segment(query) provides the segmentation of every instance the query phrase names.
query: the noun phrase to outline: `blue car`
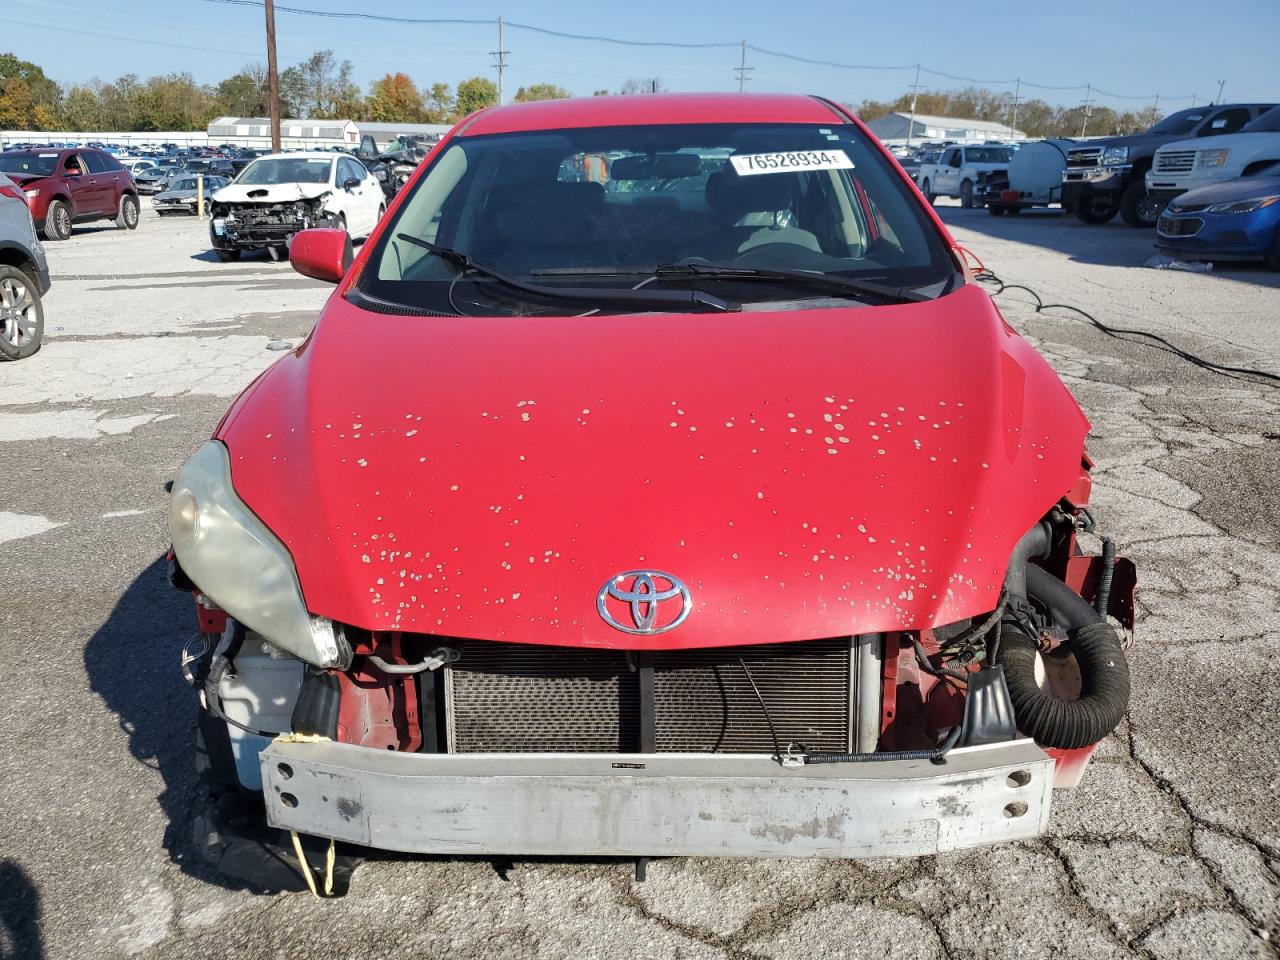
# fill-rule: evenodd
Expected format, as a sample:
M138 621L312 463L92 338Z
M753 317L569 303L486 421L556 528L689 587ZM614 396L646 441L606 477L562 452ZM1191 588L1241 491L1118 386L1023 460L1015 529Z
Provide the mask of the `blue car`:
M1186 260L1226 260L1249 261L1264 260L1273 269L1280 270L1280 176L1243 178L1200 188L1181 194L1171 201L1158 220L1156 246L1161 252Z

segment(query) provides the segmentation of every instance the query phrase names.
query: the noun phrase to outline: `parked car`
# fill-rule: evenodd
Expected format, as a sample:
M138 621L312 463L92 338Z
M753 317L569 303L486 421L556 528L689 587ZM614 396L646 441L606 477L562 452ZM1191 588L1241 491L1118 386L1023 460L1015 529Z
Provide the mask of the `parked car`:
M1265 261L1272 269L1280 270L1280 176L1259 176L1239 179L1197 188L1182 194L1170 201L1158 220L1156 246L1162 252L1183 260L1216 261Z
M15 360L29 357L40 349L43 334L44 316L42 299L50 287L50 277L44 250L38 238L25 193L15 181L0 172L0 360Z
M141 172L135 176L135 184L139 194L155 194L163 191L172 177L184 175L184 171L180 167L174 166L157 166Z
M124 159L120 160L121 165L132 175L136 178L139 173L156 167L156 163L152 160L143 158L137 158L135 159Z
M1126 710L1129 672L1108 611L1132 625L1132 564L1078 553L1090 485L1086 418L1047 362L1004 321L935 214L855 117L830 101L794 95L662 95L539 102L489 109L455 128L356 257L343 230L308 228L294 236L290 259L302 275L338 283L306 341L253 382L174 480L170 508L173 583L196 597L205 636L185 661L202 692L201 755L216 793L195 846L265 888L301 887L287 832L403 851L476 856L906 856L1031 837L1045 829L1056 775L1067 785ZM254 171L284 173L269 157L216 196L259 189ZM1070 690L1060 664L1081 670Z
M1196 107L1169 115L1143 133L1091 140L1070 150L1064 175L1062 201L1064 207L1085 223L1098 224L1108 222L1118 214L1131 227L1154 227L1160 211L1160 201L1148 195L1145 179L1158 146L1177 140L1218 136L1234 133L1275 105L1250 103Z
M1011 158L1006 176L990 174L977 193L978 203L985 204L990 215L1018 214L1025 209L1050 206L1061 201L1063 176L1067 154L1076 141L1062 139L1048 139L1026 142L1020 145Z
M212 193L228 185L231 181L224 177L216 175L204 176L202 189L198 189L196 177L183 175L169 180L164 191L156 194L153 199L153 207L158 216L176 212L194 215L197 211L197 202L199 198L204 204L206 214L212 209Z
M70 237L74 224L103 219L113 219L119 227L132 230L138 226L140 208L137 189L131 176L111 154L88 147L76 149L0 153L0 169L23 188L35 223L46 240L61 240Z
M1174 198L1187 191L1242 177L1280 174L1280 105L1254 120L1236 133L1215 138L1210 144L1202 144L1194 140L1180 141L1162 146L1156 151L1151 171L1146 174L1147 190L1156 205L1162 209Z
M231 159L231 163L233 172L233 177L237 175L255 159L266 154L266 152L249 149L239 150Z
M988 178L1007 178L1009 165L1013 152L1012 148L1005 146L956 146L945 148L938 162L931 164L922 163L917 174L921 192L931 204L938 195L960 198L962 207L969 208L974 206L978 190L983 186Z
M357 239L369 236L385 209L385 198L375 179L353 158L325 152L307 152L284 155L272 155L255 159L231 184L212 195L211 243L219 260L236 260L244 249L266 249L273 259L280 259L297 231L318 225L333 225Z

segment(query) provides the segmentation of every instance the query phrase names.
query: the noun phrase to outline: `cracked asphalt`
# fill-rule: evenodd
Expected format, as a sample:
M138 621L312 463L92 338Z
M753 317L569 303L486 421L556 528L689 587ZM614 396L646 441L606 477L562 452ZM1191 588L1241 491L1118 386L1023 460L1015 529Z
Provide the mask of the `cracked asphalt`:
M1280 690L1273 673L1280 647L1280 388L1210 373L1147 343L1105 335L1067 310L1035 311L1025 290L998 295L1000 309L1053 363L1092 419L1098 521L1139 566L1141 615L1130 656L1135 687L1130 717L1103 745L1077 791L1057 793L1049 833L1036 841L922 859L867 862L660 860L635 884L630 863L376 858L357 869L347 898L319 903L303 895L256 896L209 872L191 845L193 697L178 676L178 647L193 627L189 602L164 582L163 483L210 432L235 393L277 357L268 341L299 342L330 289L262 259L224 266L210 260L201 224L147 215L136 234L88 227L49 249L55 285L47 300L47 345L34 359L0 368L0 819L0 957L642 957L1136 957L1147 958L1276 957L1280 933ZM1250 266L1199 274L1144 269L1152 235L1115 224L1093 229L1052 215L1004 218L943 206L956 237L1006 282L1030 285L1048 302L1076 305L1109 324L1151 331L1213 361L1280 371L1280 276Z

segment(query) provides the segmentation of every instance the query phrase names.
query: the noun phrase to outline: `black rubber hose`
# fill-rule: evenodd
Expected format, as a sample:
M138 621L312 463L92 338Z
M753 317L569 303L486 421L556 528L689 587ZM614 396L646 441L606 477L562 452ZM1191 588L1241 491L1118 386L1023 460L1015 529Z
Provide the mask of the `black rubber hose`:
M1043 746L1068 749L1083 747L1098 742L1116 727L1127 710L1130 693L1130 678L1127 662L1114 627L1098 618L1095 610L1057 578L1035 565L1028 565L1027 592L1050 610L1055 623L1068 629L1067 647L1076 659L1081 675L1081 693L1077 700L1062 700L1039 688L1034 675L1039 639L1029 635L1020 621L1007 619L1002 623L999 662L1003 666L1018 728Z
M1106 619L1113 579L1116 555L1115 545L1111 538L1105 537L1102 540L1102 567L1099 577L1094 604L1094 608L1100 617Z

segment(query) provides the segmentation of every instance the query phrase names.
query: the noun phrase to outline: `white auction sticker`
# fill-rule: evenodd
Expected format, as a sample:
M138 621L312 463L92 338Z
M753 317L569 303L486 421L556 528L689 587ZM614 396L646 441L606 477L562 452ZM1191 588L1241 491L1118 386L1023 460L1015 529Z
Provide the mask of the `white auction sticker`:
M734 155L729 158L736 172L741 176L809 170L838 169L854 169L854 164L842 149L792 151Z

